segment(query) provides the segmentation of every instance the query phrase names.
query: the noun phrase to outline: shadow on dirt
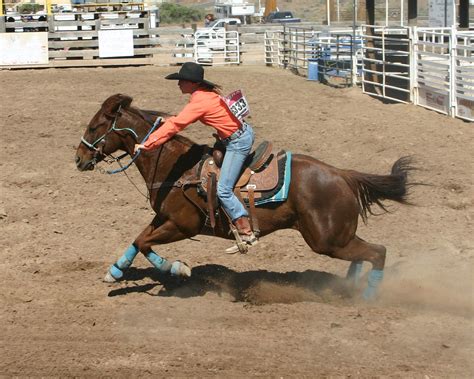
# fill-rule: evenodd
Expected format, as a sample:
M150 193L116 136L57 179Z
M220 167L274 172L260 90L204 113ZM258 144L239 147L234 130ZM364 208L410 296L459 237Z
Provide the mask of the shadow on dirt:
M153 296L173 296L183 298L202 296L210 292L216 293L220 296L226 295L231 296L232 301L247 302L254 304L291 303L306 301L325 302L333 302L338 299L346 299L353 296L353 292L344 279L329 273L310 270L302 272L290 272L282 273L263 270L237 272L221 265L209 264L192 268L192 277L182 281L160 274L152 268L143 269L131 268L127 273L123 282L128 283L150 278L157 283L128 286L109 291L108 296L120 296L138 292L146 293ZM163 285L157 294L151 294L151 290L160 285Z

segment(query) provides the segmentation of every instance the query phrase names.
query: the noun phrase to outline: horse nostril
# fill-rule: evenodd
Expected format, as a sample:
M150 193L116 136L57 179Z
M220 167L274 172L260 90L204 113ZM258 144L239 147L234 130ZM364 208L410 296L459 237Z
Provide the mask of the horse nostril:
M76 166L78 166L81 160L82 159L78 156L76 156L75 159Z

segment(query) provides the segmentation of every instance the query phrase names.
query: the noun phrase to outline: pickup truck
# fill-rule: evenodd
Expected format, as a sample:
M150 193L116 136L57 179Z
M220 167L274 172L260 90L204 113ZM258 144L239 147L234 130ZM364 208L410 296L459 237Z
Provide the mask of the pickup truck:
M301 18L295 18L292 13L293 12L287 11L276 11L269 13L269 14L265 19L266 24L267 23L292 23L301 22Z

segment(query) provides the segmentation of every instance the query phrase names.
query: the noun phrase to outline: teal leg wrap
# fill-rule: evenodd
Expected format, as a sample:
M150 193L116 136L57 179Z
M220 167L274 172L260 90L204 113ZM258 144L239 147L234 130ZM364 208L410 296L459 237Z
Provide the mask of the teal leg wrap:
M363 265L363 261L353 261L350 266L348 270L346 278L352 281L355 286L359 285L359 280Z
M146 257L149 262L162 273L169 273L171 270L172 266L170 262L156 254L154 251L149 252L151 253L146 254Z
M375 299L379 285L381 282L383 278L384 273L383 270L378 270L372 269L369 274L368 279L368 286L364 292L363 294L363 298L368 301L373 300Z
M132 244L127 249L123 255L116 263L117 267L121 269L125 269L129 268L139 251L137 247L136 246Z
M109 268L109 272L112 277L117 280L122 278L123 276L123 271L116 266L116 263Z
M117 280L123 277L123 270L129 268L139 251L137 247L132 244L127 249L124 253L115 264L110 267L109 271L112 277Z

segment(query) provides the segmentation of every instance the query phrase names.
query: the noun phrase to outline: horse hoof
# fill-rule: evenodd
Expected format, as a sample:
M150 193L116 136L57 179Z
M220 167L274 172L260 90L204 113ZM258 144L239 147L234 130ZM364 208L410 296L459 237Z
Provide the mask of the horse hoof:
M103 280L104 282L109 283L114 283L118 281L111 275L109 271L107 271L107 273Z
M184 263L179 261L174 261L171 268L171 273L173 276L177 276L185 278L187 278L191 277L191 270L189 266Z

